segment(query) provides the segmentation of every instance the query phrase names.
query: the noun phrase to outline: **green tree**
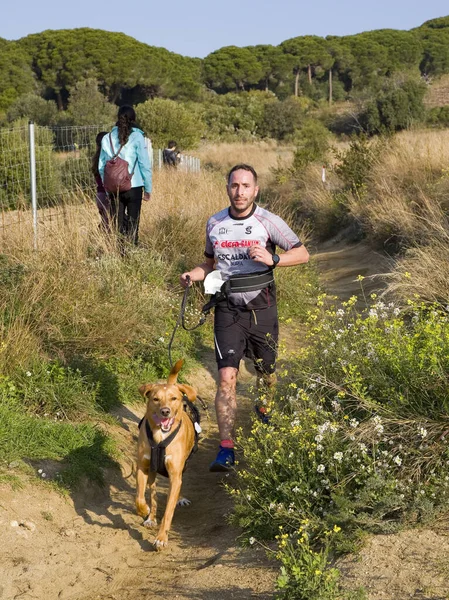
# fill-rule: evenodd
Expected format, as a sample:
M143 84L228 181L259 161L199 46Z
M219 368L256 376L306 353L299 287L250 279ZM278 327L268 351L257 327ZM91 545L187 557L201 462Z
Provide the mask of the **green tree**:
M117 108L108 102L106 98L98 89L98 82L94 79L87 79L77 82L70 90L70 94L68 107L66 114L70 122L76 125L99 125L110 124L116 121Z
M421 36L423 51L422 59L419 66L422 74L435 76L449 72L449 28L445 29L429 28L421 30Z
M228 46L211 53L203 60L203 79L207 86L218 91L244 90L253 85L256 85L262 78L263 74L261 66L256 57L248 48L239 48L235 46Z
M0 111L6 111L14 102L18 97L25 93L35 91L37 88L36 81L33 75L30 58L16 42L6 42L2 40L0 46Z
M33 120L36 125L46 126L55 124L57 117L57 107L54 101L48 101L31 92L19 97L10 107L7 112L7 119L11 122L21 119Z
M352 36L346 36L340 39L339 43L347 47L354 58L348 71L349 81L351 89L355 87L359 89L373 85L387 74L389 65L388 50L378 42L364 36L364 33Z
M318 66L323 66L326 70L331 63L330 56L326 49L325 40L317 36L303 36L290 39L283 42L280 46L285 54L294 57L293 64L293 71L295 75L295 87L294 92L295 96L299 96L299 78L300 74L303 70L307 70L308 79L310 86L312 83L312 70Z
M360 115L360 122L367 132L371 134L396 131L408 128L415 122L421 122L425 114L423 99L426 92L426 87L421 81L407 80L406 81L397 83L391 82L378 94L374 101L370 102L362 115Z
M260 65L262 77L259 83L260 87L266 91L273 90L288 79L292 69L293 58L286 54L278 47L270 45L257 45L246 48L253 53Z
M197 115L181 104L175 101L167 99L155 98L137 106L137 117L139 122L147 135L150 137L155 148L164 148L169 140L176 140L179 148L186 150L195 147L201 139L204 128L204 124Z

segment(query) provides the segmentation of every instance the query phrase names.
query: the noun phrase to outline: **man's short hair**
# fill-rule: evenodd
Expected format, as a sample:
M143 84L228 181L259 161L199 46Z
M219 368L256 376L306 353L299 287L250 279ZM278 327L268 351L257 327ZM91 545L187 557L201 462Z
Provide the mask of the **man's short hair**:
M239 170L243 170L248 171L252 173L256 184L257 184L257 180L258 178L257 174L255 170L251 165L245 164L237 164L230 170L228 174L227 181L229 183L231 176L235 171Z
M171 149L175 148L177 144L176 145L176 141L172 140L170 140L167 147L170 149Z

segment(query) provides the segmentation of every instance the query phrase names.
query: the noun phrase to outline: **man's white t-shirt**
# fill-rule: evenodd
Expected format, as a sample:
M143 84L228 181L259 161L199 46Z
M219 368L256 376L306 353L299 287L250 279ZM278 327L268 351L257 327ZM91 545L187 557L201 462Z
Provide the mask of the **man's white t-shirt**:
M275 254L277 246L286 251L302 245L299 239L287 224L278 216L254 204L253 211L246 217L232 217L229 207L210 217L207 223L205 257L215 258L216 266L225 281L232 275L250 274L266 271L268 267L264 264L251 259L248 253L250 247L256 245L267 249L271 254ZM231 293L230 298L232 304L244 306L248 308L264 308L275 303L275 289L273 288L249 292Z

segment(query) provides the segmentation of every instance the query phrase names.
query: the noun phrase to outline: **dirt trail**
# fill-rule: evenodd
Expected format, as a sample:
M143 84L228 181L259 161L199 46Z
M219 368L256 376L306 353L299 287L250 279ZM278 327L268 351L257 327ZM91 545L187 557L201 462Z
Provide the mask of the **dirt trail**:
M193 457L184 475L182 494L191 500L191 507L176 509L168 550L156 553L152 547L153 532L144 528L134 511L134 484L133 461L137 438L137 425L143 413L143 405L136 408L122 407L117 413L121 426L116 432L125 455L121 473L107 472L107 488L87 487L75 496L64 498L54 492L44 483L38 486L29 484L23 489L14 491L5 486L1 489L0 514L1 539L0 558L0 599L83 600L177 598L181 600L223 600L256 598L266 600L273 597L276 565L269 563L263 551L255 548L241 549L237 542L238 531L228 525L226 517L231 509L231 502L222 486L227 476L208 473L208 466L216 454L217 434L213 413L214 380L211 374L215 369L212 351L207 351L203 362L211 367L200 369L189 377L209 405L211 420L203 416L202 424L204 433L199 452ZM244 369L239 386L240 422L250 407L247 388L254 380ZM159 519L165 506L167 481L159 477ZM31 531L22 526L11 526L11 521L29 521L37 527Z
M185 473L182 493L193 502L190 507L176 509L168 550L158 553L152 550L152 532L144 529L134 511L134 478L133 467L137 424L143 413L143 406L120 408L117 413L120 425L114 429L124 456L120 471L106 472L107 486L102 489L86 486L77 494L65 498L53 491L47 483L27 483L19 490L3 484L0 488L0 599L69 600L150 600L162 597L183 600L272 599L278 566L269 562L262 550L256 548L240 549L236 540L239 532L227 524L226 515L231 511L231 503L223 488L226 477L208 472L208 466L216 453L217 435L213 406L215 364L212 351L206 349L202 361L204 367L189 375L189 379L209 405L210 419L203 417L204 436L198 453L194 456ZM425 529L389 536L374 536L358 557L349 557L340 563L345 581L350 587L367 586L370 600L441 599L448 598L449 547L447 524L434 531ZM387 271L387 261L363 244L350 245L328 243L315 256L323 283L329 292L346 299L360 290L357 275L368 275ZM253 376L243 369L239 384L239 423L246 421L252 405L249 387L253 382ZM159 517L165 506L166 481L159 478ZM380 281L364 281L367 293L379 287ZM10 525L24 520L31 522L29 528ZM51 465L42 464L48 472Z

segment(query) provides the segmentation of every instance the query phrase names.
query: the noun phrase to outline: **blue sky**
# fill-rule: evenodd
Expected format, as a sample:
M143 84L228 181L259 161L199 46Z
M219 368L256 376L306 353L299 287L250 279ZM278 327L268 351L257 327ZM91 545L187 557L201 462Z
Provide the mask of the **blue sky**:
M428 0L424 2L409 0L332 0L307 1L279 0L144 0L78 0L66 2L53 0L10 0L0 19L0 36L11 40L48 29L87 27L123 32L151 45L161 46L184 55L203 57L214 50L227 45L243 46L267 43L276 45L289 38L301 35L312 34L324 36L353 34L368 30L384 28L411 29L432 18L449 15L449 2L445 0Z

